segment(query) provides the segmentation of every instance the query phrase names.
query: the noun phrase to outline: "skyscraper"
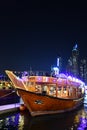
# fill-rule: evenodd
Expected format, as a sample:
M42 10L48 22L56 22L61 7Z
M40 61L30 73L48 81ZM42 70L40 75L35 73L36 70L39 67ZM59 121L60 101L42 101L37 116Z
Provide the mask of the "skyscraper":
M79 75L79 70L78 63L78 59L79 53L77 44L73 47L72 51L72 55L68 60L67 70L66 70L68 74L70 74L76 77L80 76Z
M78 77L79 73L78 60L79 53L77 44L73 47L72 54L72 74L77 77Z
M87 85L87 63L86 59L81 59L80 64L80 77Z

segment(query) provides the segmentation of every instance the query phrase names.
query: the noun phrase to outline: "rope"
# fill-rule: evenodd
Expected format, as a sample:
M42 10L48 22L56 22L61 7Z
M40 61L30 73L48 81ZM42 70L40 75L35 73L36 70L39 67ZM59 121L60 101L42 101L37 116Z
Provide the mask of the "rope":
M12 92L0 97L0 99L8 96L12 94L13 93L15 93L15 91L12 91Z

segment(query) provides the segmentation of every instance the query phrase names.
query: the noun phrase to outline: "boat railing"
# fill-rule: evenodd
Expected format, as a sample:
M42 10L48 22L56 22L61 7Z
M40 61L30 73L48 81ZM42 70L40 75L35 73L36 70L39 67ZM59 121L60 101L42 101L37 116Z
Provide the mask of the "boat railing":
M24 72L23 71L22 76L27 76L25 75L30 76L34 76L32 75L37 76L49 76L50 78L51 74L52 73L45 71L26 71L28 72Z

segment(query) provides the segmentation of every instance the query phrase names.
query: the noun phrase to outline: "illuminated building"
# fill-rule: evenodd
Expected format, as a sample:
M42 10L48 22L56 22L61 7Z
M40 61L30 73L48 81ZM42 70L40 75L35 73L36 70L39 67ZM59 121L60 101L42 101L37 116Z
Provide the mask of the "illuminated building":
M80 76L79 75L79 71L78 60L79 53L78 49L77 44L73 47L72 54L72 55L68 61L67 69L67 73L68 73L76 77Z
M61 73L62 69L62 60L61 56L58 56L57 61L57 66L59 69L59 73Z
M78 57L79 53L77 47L78 49L77 44L73 47L72 54L72 73L73 75L78 77L79 73L78 62Z
M72 58L71 56L69 60L68 58L68 64L67 65L66 72L70 75L72 75Z
M62 61L60 56L58 56L57 60L57 64L52 66L51 67L51 74L54 76L58 76L61 71L62 66L62 62L60 61Z
M68 63L66 68L66 72L70 75L81 78L81 80L83 80L87 85L87 60L85 59L81 59L81 61L79 57L79 53L78 49L77 44L73 47L72 54L72 56L68 59Z
M80 62L80 77L87 85L87 63L86 59L82 59Z

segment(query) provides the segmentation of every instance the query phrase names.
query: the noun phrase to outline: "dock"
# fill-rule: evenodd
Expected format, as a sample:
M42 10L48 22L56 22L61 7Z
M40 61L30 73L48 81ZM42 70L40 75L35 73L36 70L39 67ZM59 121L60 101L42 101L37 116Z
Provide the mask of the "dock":
M0 106L0 114L4 114L10 112L17 111L19 109L20 105L20 103L15 103L13 104L9 104Z

